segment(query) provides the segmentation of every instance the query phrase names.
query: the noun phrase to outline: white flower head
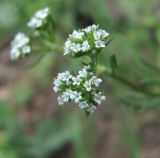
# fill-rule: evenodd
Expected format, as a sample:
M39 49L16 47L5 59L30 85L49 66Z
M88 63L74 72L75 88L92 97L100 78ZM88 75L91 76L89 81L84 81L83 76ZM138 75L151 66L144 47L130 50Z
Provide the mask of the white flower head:
M89 27L76 31L75 29L72 34L70 34L68 39L66 40L64 48L64 55L78 56L87 55L94 55L98 52L100 52L96 50L100 50L105 47L106 47L107 39L107 38L109 35L109 33L104 30L101 29L100 30L98 25L94 25L90 26L87 26Z
M28 23L28 25L27 23L28 27L35 29L37 29L41 27L45 24L47 23L47 18L49 15L49 8L47 8L49 7L45 8L36 12L35 14Z
M103 80L99 78L92 72L91 71L91 67L90 65L86 65L88 66L84 66L81 70L80 69L77 75L70 74L72 73L68 71L61 73L60 72L55 80L54 79L53 86L54 86L53 89L55 92L59 92L60 96L58 98L58 104L61 105L62 105L67 102L75 102L81 110L82 108L90 113L93 113L98 105L102 103L103 100L105 100L105 97L102 92L99 91L98 88L100 84L102 81Z
M18 32L20 33L16 33L18 34L16 35L11 43L11 50L10 55L12 60L15 60L25 56L31 52L30 40L28 36L27 37L24 33Z

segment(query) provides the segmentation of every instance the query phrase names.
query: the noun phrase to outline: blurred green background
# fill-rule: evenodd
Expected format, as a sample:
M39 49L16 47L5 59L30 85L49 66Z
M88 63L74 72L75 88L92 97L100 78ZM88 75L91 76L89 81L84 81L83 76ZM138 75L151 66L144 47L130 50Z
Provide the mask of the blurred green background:
M26 59L18 62L11 62L9 56L10 42L14 34L20 31L28 31L26 24L35 11L49 5L58 29L54 36L59 38L60 33L64 41L73 29L81 28L93 24L98 24L109 32L114 39L101 55L100 62L106 69L110 68L110 58L112 54L116 54L118 62L118 68L117 73L134 83L136 87L141 86L150 89L155 92L160 92L160 0L55 0L1 0L0 3L0 158L160 158L160 96L153 96L137 89L129 86L118 80L106 75L103 76L103 89L107 97L107 101L97 109L96 113L87 118L83 112L73 105L68 105L61 107L57 106L56 96L52 90L52 82L57 73L63 70L78 67L78 62L64 58L62 54L55 52L48 54L35 66L30 68L30 64L34 63L35 57Z

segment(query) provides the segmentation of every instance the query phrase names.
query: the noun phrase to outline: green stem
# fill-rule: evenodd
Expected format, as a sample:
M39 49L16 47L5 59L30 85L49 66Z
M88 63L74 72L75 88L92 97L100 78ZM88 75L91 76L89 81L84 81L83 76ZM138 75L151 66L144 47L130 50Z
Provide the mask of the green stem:
M91 56L91 64L93 67L95 73L97 73L97 69L98 61L98 55L93 55L95 56Z
M158 92L154 92L141 86L131 82L128 80L122 77L123 76L114 75L108 72L106 72L107 76L108 76L120 82L125 85L129 86L130 87L136 91L140 92L152 97L160 97L160 92L156 93Z
M95 57L95 63L96 67L95 70L97 74L97 70L98 60L98 53Z

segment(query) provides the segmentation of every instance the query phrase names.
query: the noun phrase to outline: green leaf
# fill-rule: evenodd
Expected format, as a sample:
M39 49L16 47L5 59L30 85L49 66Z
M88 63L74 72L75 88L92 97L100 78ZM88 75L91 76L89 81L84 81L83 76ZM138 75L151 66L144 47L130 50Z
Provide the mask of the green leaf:
M38 58L33 61L34 62L30 64L26 67L29 68L33 68L34 67L41 62L41 61L46 54L43 52Z
M113 39L112 37L106 44L107 47Z
M113 54L110 59L110 61L112 72L113 75L116 75L116 70L118 66L117 64L117 60L115 54Z

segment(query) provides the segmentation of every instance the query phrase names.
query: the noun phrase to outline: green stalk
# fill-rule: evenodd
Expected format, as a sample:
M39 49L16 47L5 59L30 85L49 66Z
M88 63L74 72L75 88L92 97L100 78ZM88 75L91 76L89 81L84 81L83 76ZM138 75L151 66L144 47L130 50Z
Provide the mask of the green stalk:
M152 97L160 97L160 92L155 92L145 88L139 85L132 82L121 76L111 74L111 73L106 71L105 74L113 79L117 80L118 81L123 84L128 86L136 91L140 92Z

